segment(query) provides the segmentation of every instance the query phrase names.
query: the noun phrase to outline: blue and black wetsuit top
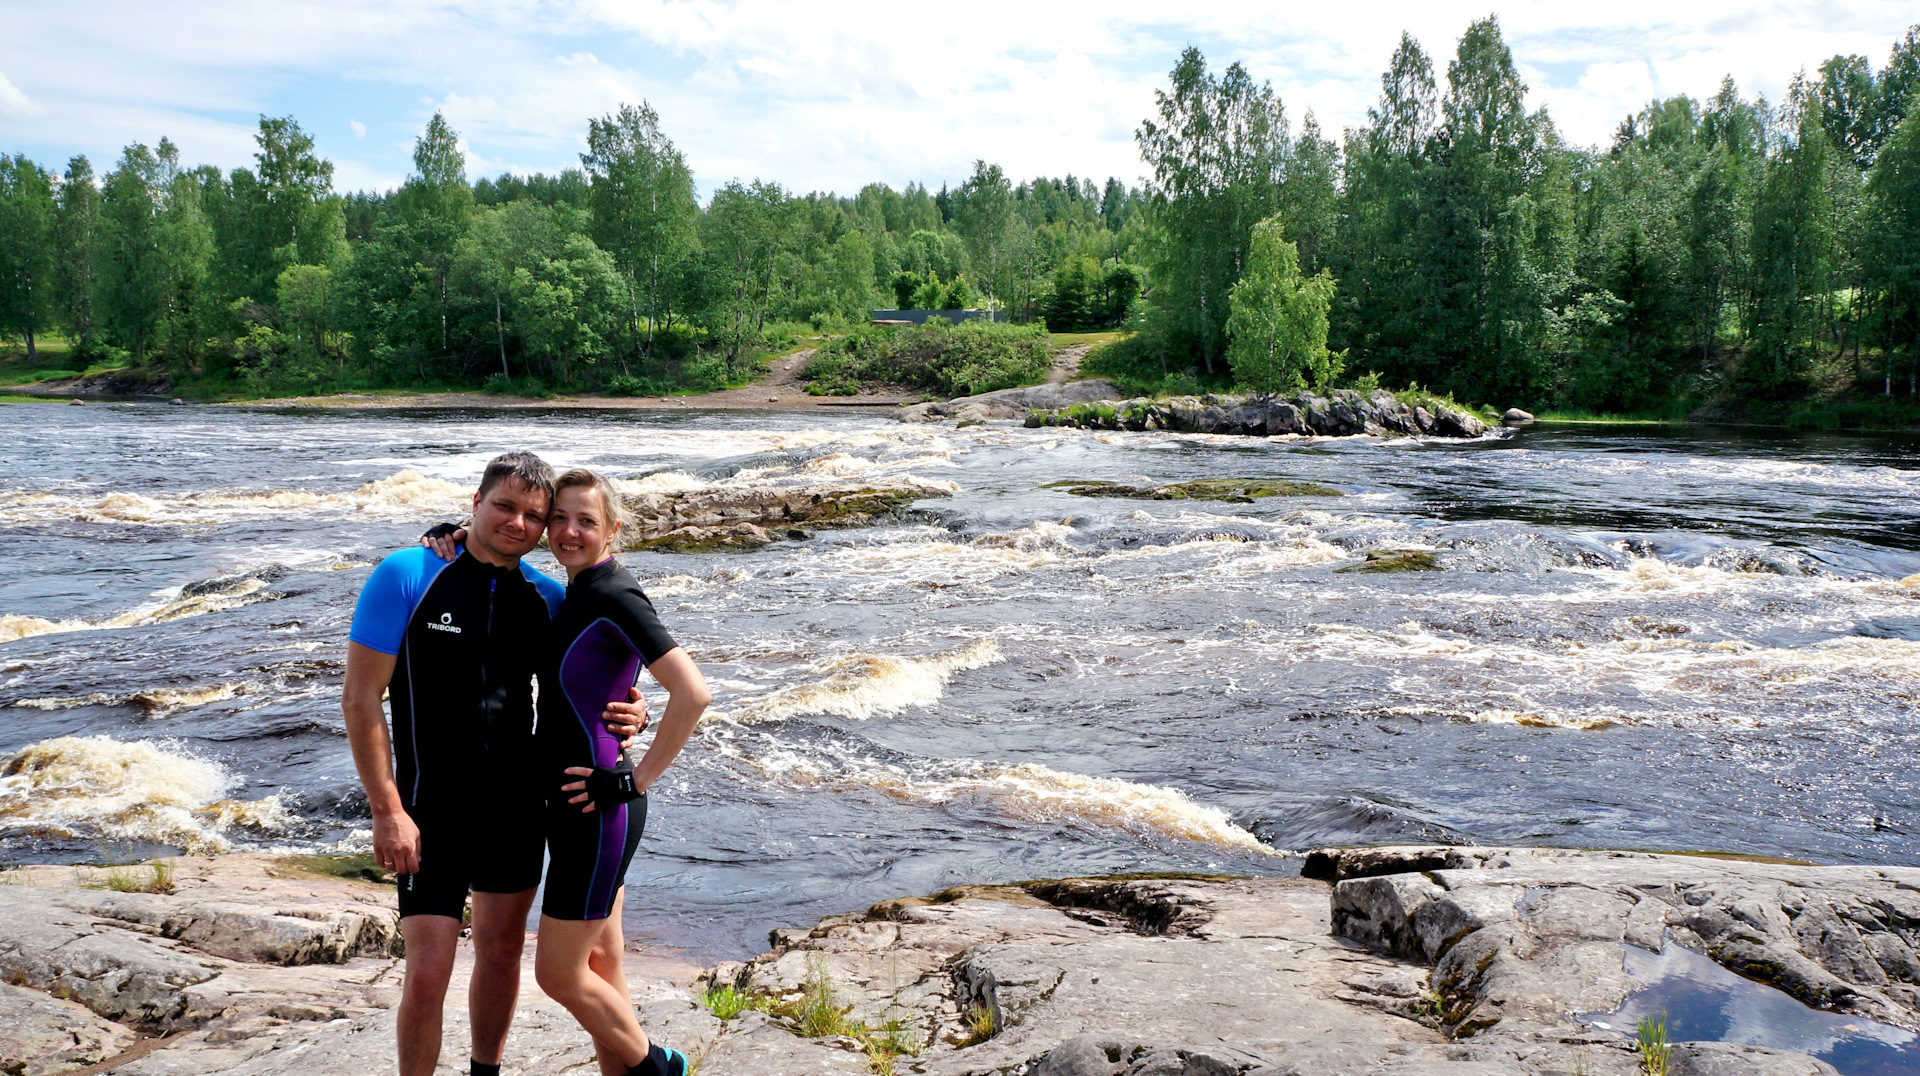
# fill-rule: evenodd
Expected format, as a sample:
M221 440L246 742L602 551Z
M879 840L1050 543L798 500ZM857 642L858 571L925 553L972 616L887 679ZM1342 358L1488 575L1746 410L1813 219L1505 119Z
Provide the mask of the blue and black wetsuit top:
M537 738L548 804L546 831L549 864L542 913L557 919L586 920L606 918L635 852L646 818L646 799L585 814L559 786L578 779L562 773L566 767L589 766L614 770L622 760L619 743L600 720L606 703L626 700L639 672L677 646L634 577L610 559L573 576L554 622L548 660L541 671Z
M525 806L537 792L530 769L534 714L532 681L551 638L551 622L566 592L559 583L524 564L499 569L464 552L449 564L424 547L413 547L390 554L374 570L360 593L349 639L397 658L389 692L397 784L409 814L438 814L468 809L476 791L496 803L509 798Z

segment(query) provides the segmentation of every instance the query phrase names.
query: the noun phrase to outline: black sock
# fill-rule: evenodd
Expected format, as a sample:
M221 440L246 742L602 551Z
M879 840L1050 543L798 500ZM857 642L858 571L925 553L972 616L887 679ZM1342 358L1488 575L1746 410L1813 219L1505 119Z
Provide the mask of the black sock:
M627 1076L685 1076L685 1061L670 1061L668 1052L656 1044L650 1043L647 1057L637 1064L628 1069Z
M470 1076L500 1076L500 1064L485 1064L470 1058Z

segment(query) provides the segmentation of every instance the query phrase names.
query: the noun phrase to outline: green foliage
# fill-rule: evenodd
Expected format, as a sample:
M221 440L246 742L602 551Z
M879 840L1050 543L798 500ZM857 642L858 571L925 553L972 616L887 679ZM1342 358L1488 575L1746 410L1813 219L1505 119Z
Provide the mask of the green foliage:
M774 999L764 993L752 993L739 991L731 984L723 984L702 992L697 1000L718 1018L724 1020L732 1019L747 1011L772 1012L777 1007Z
M1227 391L1231 386L1230 374L1204 375L1194 366L1171 367L1165 350L1156 348L1156 338L1149 334L1135 333L1090 351L1081 364L1080 371L1083 376L1107 378L1113 382L1122 394L1130 397L1196 395L1214 391Z
M23 337L28 343L29 361L35 360L36 338L52 328L56 306L55 253L56 206L51 177L23 155L10 157L0 153L0 334Z
M116 864L108 866L99 874L83 873L78 883L83 888L106 889L114 892L167 894L174 891L174 874L172 862L166 860L158 860L143 864Z
M1296 244L1282 239L1282 222L1276 217L1255 225L1246 272L1230 293L1231 313L1226 327L1231 341L1227 357L1237 383L1255 392L1292 393L1308 386L1325 387L1341 371L1341 361L1327 351L1328 313L1335 290L1332 274L1326 270L1307 280L1301 277Z
M992 1038L996 1032L993 1014L986 1006L975 1005L966 1014L966 1022L970 1033L965 1045L974 1045Z
M1041 303L1047 326L1056 332L1094 330L1119 326L1142 291L1145 274L1134 266L1116 265L1103 270L1093 256L1083 254L1067 258L1054 272L1050 292Z
M939 317L919 326L862 329L818 349L801 375L815 394L849 394L861 382L881 382L930 388L950 396L962 396L1039 382L1045 378L1050 350L1046 333L1037 326L1016 326L970 320L954 326Z
M611 255L626 284L625 320L642 354L652 356L655 331L664 318L672 298L671 265L691 254L696 242L695 224L699 216L692 175L681 153L660 129L658 114L644 101L638 108L624 104L617 113L589 122L588 151L580 157L591 183L588 201L593 211L593 240ZM644 338L639 321L644 316Z
M1642 1072L1649 1076L1666 1076L1669 1071L1671 1047L1668 1037L1666 1015L1646 1016L1641 1018L1637 1026L1637 1046Z
M1135 393L1194 393L1229 387L1319 384L1318 356L1335 353L1393 383L1413 382L1542 412L1664 414L1701 400L1723 413L1815 424L1890 421L1863 401L1920 398L1920 138L1911 104L1920 85L1920 27L1908 32L1878 69L1867 56L1834 56L1797 81L1777 109L1725 82L1713 97L1656 99L1624 122L1609 146L1568 147L1545 112L1525 110L1526 86L1495 18L1470 24L1444 63L1405 34L1382 78L1378 106L1337 146L1308 112L1294 124L1272 88L1239 63L1211 69L1197 50L1184 51L1135 136L1151 178L1143 191L1069 175L1016 181L986 158L955 188L869 184L851 197L794 193L767 179L720 184L706 209L662 118L644 101L587 121L581 170L468 181L457 133L437 114L416 141L412 173L398 191L336 194L331 167L293 117L260 117L248 168L184 167L171 141L129 145L103 177L79 156L60 175L17 156L0 159L0 334L37 346L52 332L72 341L62 369L129 360L141 374L214 395L391 387L476 388L485 377L535 378L557 391L678 392L746 383L791 336L851 331L856 340L821 358L809 391L844 394L881 377L954 393L1033 380L1027 358L983 341L878 346L861 326L874 306L1001 309L1016 323L1128 332L1082 365ZM1313 294L1327 288L1324 344ZM1298 272L1275 268L1286 243Z
M1198 49L1188 47L1170 74L1170 89L1156 92L1156 117L1145 120L1135 134L1143 157L1154 173L1147 190L1151 232L1145 251L1155 284L1151 305L1157 327L1175 350L1197 358L1203 373L1224 373L1228 294L1246 261L1253 225L1280 210L1287 159L1292 149L1284 107L1267 83L1258 82L1237 62L1219 76L1212 75Z
M482 384L482 391L496 395L507 395L535 399L545 399L552 398L554 394L546 383L535 377L510 378L501 374L490 374Z

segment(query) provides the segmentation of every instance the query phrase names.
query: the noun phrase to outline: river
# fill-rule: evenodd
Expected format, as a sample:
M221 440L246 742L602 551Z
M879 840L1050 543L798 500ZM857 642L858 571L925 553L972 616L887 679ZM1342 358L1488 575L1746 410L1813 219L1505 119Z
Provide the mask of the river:
M255 849L363 850L368 824L337 711L346 632L357 590L378 557L460 510L486 459L510 447L608 471L636 490L903 474L953 486L904 521L731 555L632 554L628 564L715 687L713 714L658 790L626 896L628 934L709 961L759 951L768 929L952 884L1151 870L1289 874L1313 845L1444 840L1759 853L1834 862L1920 864L1919 739L1920 589L1898 582L1920 572L1920 439L1692 428L1541 426L1471 442L1267 439L898 424L876 416L805 413L344 411L13 404L0 487L0 742L0 837L15 862ZM1155 483L1191 477L1278 477L1321 483L1347 494L1235 504L1078 498L1041 485L1066 477ZM1381 547L1433 550L1441 570L1395 576L1336 572Z

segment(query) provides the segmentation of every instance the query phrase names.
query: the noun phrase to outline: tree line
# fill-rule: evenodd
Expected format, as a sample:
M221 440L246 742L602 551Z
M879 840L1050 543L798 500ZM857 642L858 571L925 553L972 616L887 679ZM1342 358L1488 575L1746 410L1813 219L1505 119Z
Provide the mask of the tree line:
M1307 114L1296 128L1274 90L1237 63L1215 72L1197 49L1185 50L1135 135L1147 175L1141 188L1068 176L1016 182L984 159L955 187L869 185L852 196L793 192L768 179L726 182L701 206L687 161L645 103L591 120L578 170L468 181L456 133L436 114L416 142L411 175L394 191L343 193L293 117L261 118L253 168L185 167L171 141L130 145L104 176L79 156L58 174L20 156L0 156L0 332L28 343L58 331L77 354L206 380L256 385L543 383L631 389L738 382L766 347L801 332L844 332L879 307L996 309L1055 330L1133 329L1094 364L1155 389L1241 386L1282 390L1354 379L1420 386L1472 398L1605 411L1656 409L1680 401L1776 402L1871 394L1912 399L1920 382L1920 25L1908 31L1877 70L1865 56L1837 56L1795 77L1778 105L1724 82L1712 97L1657 99L1623 120L1608 146L1569 146L1544 109L1534 111L1495 18L1468 27L1445 68L1404 34L1365 123L1334 136Z
M1274 389L1326 382L1342 371L1493 400L1611 411L1654 409L1676 400L1750 404L1867 393L1913 397L1920 374L1920 35L1912 27L1877 72L1865 56L1836 56L1794 78L1779 105L1742 94L1730 78L1705 102L1684 95L1653 101L1621 122L1609 146L1568 146L1545 110L1527 111L1523 84L1495 18L1469 26L1444 72L1413 37L1403 34L1366 122L1334 143L1308 114L1295 134L1274 92L1236 63L1216 75L1196 49L1185 51L1136 137L1149 170L1140 254L1151 283L1131 353L1108 360L1116 370L1226 379Z
M1116 179L1037 178L1018 184L984 161L955 189L871 184L851 197L794 193L769 180L728 181L701 206L687 162L644 103L590 121L579 170L468 181L457 134L437 113L416 141L411 174L394 192L335 192L332 168L293 117L261 117L253 168L184 167L172 141L128 146L104 177L78 156L58 175L19 155L0 157L0 332L24 341L31 360L38 340L55 331L70 340L69 360L120 360L173 377L280 390L349 384L521 384L642 391L732 383L748 375L769 340L863 325L876 307L993 308L1067 329L1118 325L1141 290L1142 272L1129 262L1142 195Z

